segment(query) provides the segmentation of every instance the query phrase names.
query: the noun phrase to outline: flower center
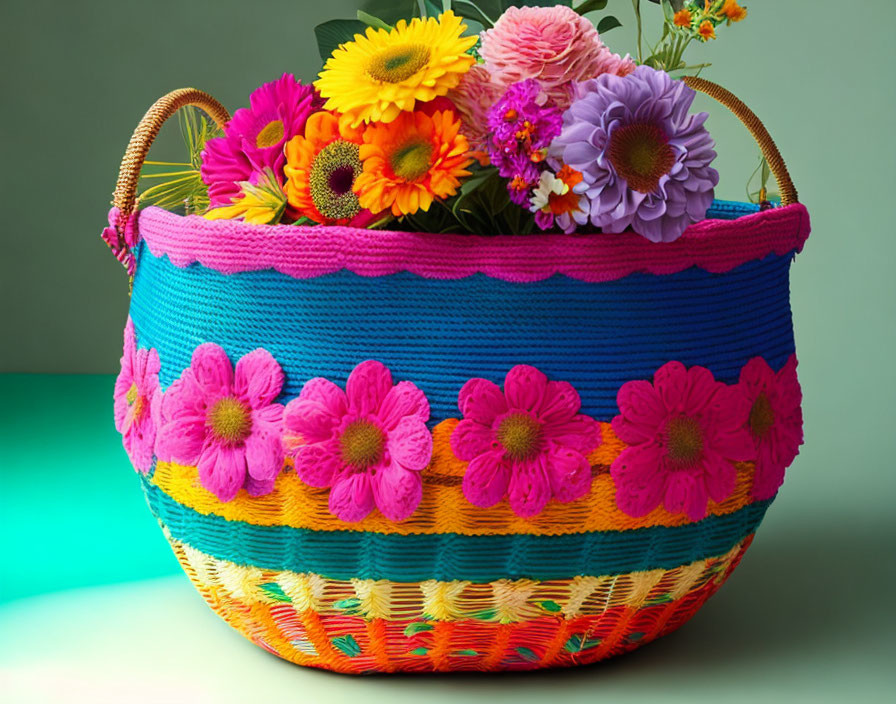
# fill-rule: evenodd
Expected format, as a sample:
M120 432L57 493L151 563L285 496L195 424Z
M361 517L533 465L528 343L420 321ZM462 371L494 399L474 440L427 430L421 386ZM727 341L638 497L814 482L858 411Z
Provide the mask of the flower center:
M373 79L388 83L399 83L411 77L427 64L430 58L430 50L424 44L403 44L382 49L372 56L367 65L367 73Z
M259 148L267 148L275 146L283 140L284 136L284 127L283 122L278 119L267 124L256 136L256 146Z
M540 423L535 419L523 413L514 413L505 418L498 427L497 438L509 456L514 459L526 459L537 453L540 448L542 437L542 429Z
M229 443L240 443L248 437L252 428L252 422L249 410L241 401L233 397L225 397L216 402L211 408L207 417L207 424L216 438Z
M341 448L342 460L354 467L363 469L369 467L383 458L385 439L383 432L372 421L358 420L349 424L343 432L339 440Z
M357 196L352 190L355 179L361 174L362 167L359 155L359 146L347 141L339 139L327 145L316 155L310 169L309 180L309 189L313 203L321 214L333 220L349 219L361 211Z
M630 188L641 193L651 192L657 187L661 177L670 171L675 162L675 154L664 133L658 126L645 123L637 123L619 127L613 132L608 149L608 157L618 175L627 181Z
M761 392L752 406L749 417L749 423L752 434L756 437L761 439L766 435L774 424L775 416L771 403L765 393Z
M419 140L411 140L394 151L389 160L393 173L406 181L415 181L427 173L431 167L432 145L425 141Z
M666 429L666 443L668 456L673 462L684 465L690 465L696 462L702 455L704 444L703 432L699 424L695 419L685 416L681 416L670 419Z
M139 393L136 383L132 383L126 394L126 399L127 405L133 409L133 417L135 420L140 418L144 410L145 400Z

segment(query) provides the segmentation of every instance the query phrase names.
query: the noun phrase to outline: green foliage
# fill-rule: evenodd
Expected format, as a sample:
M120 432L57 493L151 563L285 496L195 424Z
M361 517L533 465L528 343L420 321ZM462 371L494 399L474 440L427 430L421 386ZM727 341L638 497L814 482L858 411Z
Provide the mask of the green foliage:
M516 648L516 652L525 660L531 662L536 662L538 659L538 657L534 651L526 647L521 646Z
M404 636L410 637L418 633L429 631L435 628L431 624L423 622L413 622L408 624L404 630Z
M366 29L367 25L359 20L349 20L335 19L317 25L314 30L321 58L324 63L341 44L352 41L356 34L363 34Z
M771 179L771 172L767 161L764 156L760 155L759 159L759 163L748 180L746 187L746 192L749 202L756 204L760 204L764 202L776 203L780 203L780 195L775 189L769 190L768 186Z
M351 658L355 657L361 654L361 649L355 638L350 634L331 638L331 643L345 655Z
M553 613L557 613L561 611L561 606L554 601L549 600L539 602L539 605L546 611Z
M573 634L567 641L564 646L564 649L568 652L573 653L577 653L591 648L597 646L601 643L600 639L587 638L587 634Z
M222 134L215 124L200 111L190 106L178 112L178 119L187 154L187 162L164 162L147 160L141 173L140 184L152 183L138 191L138 207L153 205L169 210L186 214L200 213L206 210L209 204L208 189L200 177L201 154L207 141Z

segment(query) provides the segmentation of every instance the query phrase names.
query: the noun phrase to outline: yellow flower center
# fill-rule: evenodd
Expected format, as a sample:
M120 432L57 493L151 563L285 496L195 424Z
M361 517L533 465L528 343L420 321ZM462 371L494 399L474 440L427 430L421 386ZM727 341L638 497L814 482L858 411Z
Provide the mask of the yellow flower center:
M644 123L636 123L618 127L611 137L608 152L609 159L618 175L624 179L633 190L644 193L652 192L657 186L661 177L670 171L675 162L675 155L663 132L658 126Z
M359 420L349 424L344 431L339 439L343 461L356 468L365 469L381 460L384 452L385 437L381 430L371 421Z
M427 64L430 58L430 50L424 44L400 44L382 49L374 54L370 59L366 69L369 76L374 79L387 83L399 83L411 77Z
M414 181L425 175L431 167L431 159L433 150L432 145L425 141L419 140L412 140L402 145L391 154L389 162L393 172L396 176L406 181Z
M133 417L135 420L140 418L144 410L145 404L145 399L139 393L136 383L132 383L126 394L126 399L127 405L133 409Z
M207 424L217 439L230 443L240 443L248 437L252 428L252 422L249 410L241 401L233 397L225 397L216 402L211 408L207 417Z
M752 434L756 437L761 439L766 435L774 424L775 416L771 403L766 394L763 392L758 396L751 409L749 417L749 424Z
M674 462L681 465L693 465L702 455L704 444L703 432L699 424L695 419L685 416L681 416L670 419L666 429L666 441L668 457Z
M256 146L259 148L267 148L275 146L284 139L284 127L283 122L278 119L267 124L256 136Z
M540 448L542 437L542 429L537 420L523 413L515 413L510 415L502 421L498 429L497 438L509 456L514 459L525 459L535 455Z

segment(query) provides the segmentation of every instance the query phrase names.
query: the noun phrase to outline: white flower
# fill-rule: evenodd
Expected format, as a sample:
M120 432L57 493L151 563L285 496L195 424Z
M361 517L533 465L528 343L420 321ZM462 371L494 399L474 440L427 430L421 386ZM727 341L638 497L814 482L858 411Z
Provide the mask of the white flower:
M551 194L560 195L566 194L569 190L569 186L562 180L550 171L542 171L538 184L535 188L531 197L530 212L538 212L548 206Z

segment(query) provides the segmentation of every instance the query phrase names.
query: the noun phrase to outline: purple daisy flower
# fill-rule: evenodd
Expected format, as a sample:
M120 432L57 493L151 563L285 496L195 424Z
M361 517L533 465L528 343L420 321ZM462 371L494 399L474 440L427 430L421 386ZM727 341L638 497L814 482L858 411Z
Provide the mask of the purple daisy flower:
M240 182L251 180L252 175L270 167L282 181L282 168L285 161L284 144L293 137L302 134L307 116L321 108L323 102L312 86L302 84L291 74L284 74L280 79L263 85L250 95L250 107L237 110L226 127L224 136L207 141L202 157L201 177L208 186L211 206L231 204L232 199L240 195Z
M584 179L573 190L585 195L590 202L590 223L607 231L620 232L629 226L652 242L673 241L681 235L689 224L702 220L713 200L719 172L709 166L715 157L714 142L704 126L708 113L688 114L695 92L680 81L673 80L664 72L640 65L626 78L608 74L578 84L576 99L563 116L563 130L550 147L551 155L581 172Z
M532 189L537 183L541 169L537 164L543 163L548 148L554 138L559 135L562 127L562 112L547 96L536 79L528 79L511 85L488 112L488 127L490 135L487 147L492 164L497 167L501 176L510 180L508 187L512 200L519 205L527 205Z

